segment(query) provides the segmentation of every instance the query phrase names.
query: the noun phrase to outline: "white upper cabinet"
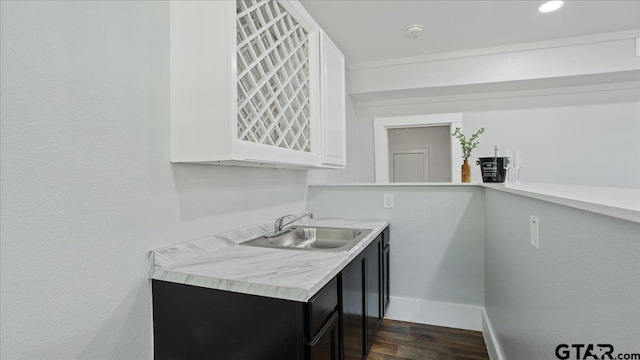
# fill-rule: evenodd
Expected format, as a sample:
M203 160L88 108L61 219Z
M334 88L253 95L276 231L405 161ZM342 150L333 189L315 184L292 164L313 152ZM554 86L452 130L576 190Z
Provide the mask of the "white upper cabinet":
M222 164L309 167L319 166L324 160L324 148L315 143L323 140L324 121L321 122L326 101L321 94L321 58L320 28L297 1L257 0L240 0L235 1L174 1L170 2L171 136L171 162L222 163ZM344 72L342 94L344 98ZM335 162L328 164L341 165Z
M338 48L321 29L320 36L321 59L320 63L321 75L321 107L320 156L321 166L345 168L346 163L346 99L345 76L345 61L344 56Z

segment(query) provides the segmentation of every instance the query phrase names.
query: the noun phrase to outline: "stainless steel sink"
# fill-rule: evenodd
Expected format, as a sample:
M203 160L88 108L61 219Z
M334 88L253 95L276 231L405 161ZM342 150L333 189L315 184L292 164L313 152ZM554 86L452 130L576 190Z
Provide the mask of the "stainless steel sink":
M291 227L281 234L273 237L266 237L264 236L241 243L241 245L262 247L321 251L342 252L346 252L367 236L373 230L369 229L323 228L325 227Z

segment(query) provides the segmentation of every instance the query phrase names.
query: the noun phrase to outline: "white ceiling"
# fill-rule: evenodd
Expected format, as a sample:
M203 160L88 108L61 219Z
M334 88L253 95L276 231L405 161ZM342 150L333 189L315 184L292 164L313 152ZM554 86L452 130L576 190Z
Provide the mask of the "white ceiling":
M446 1L418 0L409 1L397 0L302 0L303 5L311 15L325 30L346 56L346 62L351 65L366 62L516 44L627 30L640 29L640 1L586 0L565 1L564 7L555 12L543 14L537 10L542 1L508 0L488 1L450 0ZM422 24L424 33L415 39L405 36L405 28L412 24Z

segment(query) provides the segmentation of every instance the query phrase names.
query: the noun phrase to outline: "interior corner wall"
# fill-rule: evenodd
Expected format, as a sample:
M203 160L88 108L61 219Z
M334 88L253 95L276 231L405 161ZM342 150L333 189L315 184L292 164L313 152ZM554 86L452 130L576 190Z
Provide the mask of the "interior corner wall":
M479 330L481 326L481 309L484 303L484 190L476 186L309 186L307 208L318 217L337 217L355 219L380 218L390 220L391 303L388 315L392 319ZM394 194L395 207L390 209L382 206L383 194Z
M556 347L561 344L594 344L593 354L601 355L603 351L596 344L611 344L614 349L613 359L620 353L639 353L640 317L640 229L637 223L485 188L485 308L504 359L556 359ZM539 250L530 245L529 215L539 217ZM576 348L570 348L570 358L577 358ZM583 347L579 358L588 358Z
M150 1L62 2L52 1L0 1L1 30L0 187L0 359L152 359L152 314L147 262L147 250L186 241L305 209L307 171L179 164L169 163L170 126L169 111L169 3Z
M489 98L480 100L446 101L426 100L394 105L361 105L357 108L358 160L359 166L357 178L352 178L350 182L375 182L374 159L373 118L378 117L462 112L464 132L469 134L484 126L487 131L479 138L480 146L473 151L472 158L494 155L494 145L499 144L502 149L520 149L524 160L520 181L631 188L640 188L640 100L640 88L627 89L591 92L582 92L503 98ZM479 168L473 164L472 181L482 181Z

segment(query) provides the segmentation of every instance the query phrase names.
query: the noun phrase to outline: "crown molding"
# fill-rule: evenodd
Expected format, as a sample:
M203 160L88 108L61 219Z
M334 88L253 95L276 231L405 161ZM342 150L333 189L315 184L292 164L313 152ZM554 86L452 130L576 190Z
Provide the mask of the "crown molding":
M457 102L480 100L493 100L513 98L533 97L553 95L559 95L600 92L626 90L638 89L640 95L640 81L630 81L626 82L612 83L592 85L586 85L567 87L545 88L529 90L494 92L487 93L483 92L460 95L434 96L402 99L371 101L356 101L355 108L389 107L403 105L417 105L438 103Z
M620 40L633 39L640 37L640 29L634 29L625 31L595 34L568 38L502 46L459 51L427 55L418 56L375 61L350 64L346 66L347 71L355 71L360 70L411 64L428 62L481 56L488 55L509 53L545 49L572 46L604 42Z

